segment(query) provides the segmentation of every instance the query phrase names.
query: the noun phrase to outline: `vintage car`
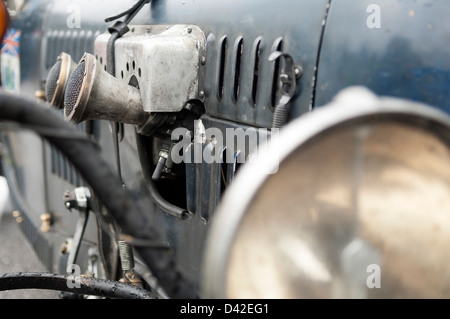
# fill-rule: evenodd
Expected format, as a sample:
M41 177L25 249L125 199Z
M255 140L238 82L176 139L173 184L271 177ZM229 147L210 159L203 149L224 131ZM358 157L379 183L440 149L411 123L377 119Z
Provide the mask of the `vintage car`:
M0 112L2 175L6 178L19 225L48 271L44 273L13 273L0 275L0 290L37 288L61 291L61 298L146 298L169 299L426 298L450 298L450 248L450 21L450 1L441 0L229 0L225 1L203 0L27 0L9 2L9 17L2 1L1 26L2 30Z

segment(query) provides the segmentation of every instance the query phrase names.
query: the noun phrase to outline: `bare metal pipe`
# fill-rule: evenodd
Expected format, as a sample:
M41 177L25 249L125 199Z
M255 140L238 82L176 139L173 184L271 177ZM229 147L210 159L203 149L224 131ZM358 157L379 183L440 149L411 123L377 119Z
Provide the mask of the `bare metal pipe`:
M93 55L86 53L80 61L70 77L68 82L64 100L65 119L76 124L88 120L107 120L130 124L140 125L144 124L150 113L143 111L141 97L139 90L121 81L103 70Z

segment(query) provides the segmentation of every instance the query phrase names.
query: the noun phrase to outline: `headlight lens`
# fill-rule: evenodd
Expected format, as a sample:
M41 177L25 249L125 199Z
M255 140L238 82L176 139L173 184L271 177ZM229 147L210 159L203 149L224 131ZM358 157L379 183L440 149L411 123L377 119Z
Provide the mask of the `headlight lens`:
M450 146L450 120L443 114L429 108L398 100L376 100L355 95L361 102L359 109L331 106L293 123L281 133L279 148L272 150L280 153L280 166L277 174L260 176L258 163L244 168L228 192L209 235L204 268L204 293L206 297L221 298L427 298L450 297L446 280L450 275L448 261L450 257Z

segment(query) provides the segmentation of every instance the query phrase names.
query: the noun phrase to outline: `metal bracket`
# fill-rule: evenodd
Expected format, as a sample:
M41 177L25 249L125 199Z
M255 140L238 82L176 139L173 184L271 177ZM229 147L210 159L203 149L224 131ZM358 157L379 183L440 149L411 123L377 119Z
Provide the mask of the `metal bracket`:
M206 49L206 37L200 28L194 25L130 25L130 31L115 41L115 76L128 84L136 81L139 85L144 112L180 112L191 100L204 100L204 94L202 84L199 80L199 74ZM96 37L94 52L103 68L106 60L107 45L111 36L108 32Z
M303 71L301 66L296 66L293 59L289 54L278 51L272 53L269 57L269 61L275 61L281 58L283 58L285 62L285 65L279 76L279 87L281 94L280 99L275 109L273 124L273 128L279 128L288 122L289 109L288 105L296 93L298 88L297 83L299 79L302 75Z
M90 203L91 193L89 189L85 187L78 187L73 192L67 191L64 195L64 203L66 208L70 211L74 209L78 210L79 214L79 218L77 222L73 239L71 244L69 248L69 254L68 258L67 265L74 265L76 261L82 241L88 220L90 208Z

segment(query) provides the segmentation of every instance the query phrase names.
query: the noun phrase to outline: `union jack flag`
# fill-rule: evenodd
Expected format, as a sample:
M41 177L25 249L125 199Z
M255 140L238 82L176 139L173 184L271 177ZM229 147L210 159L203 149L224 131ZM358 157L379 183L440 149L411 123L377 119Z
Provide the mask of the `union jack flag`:
M4 53L9 54L15 56L19 56L20 40L21 35L21 31L10 28L9 28L1 46L1 51L2 55Z

